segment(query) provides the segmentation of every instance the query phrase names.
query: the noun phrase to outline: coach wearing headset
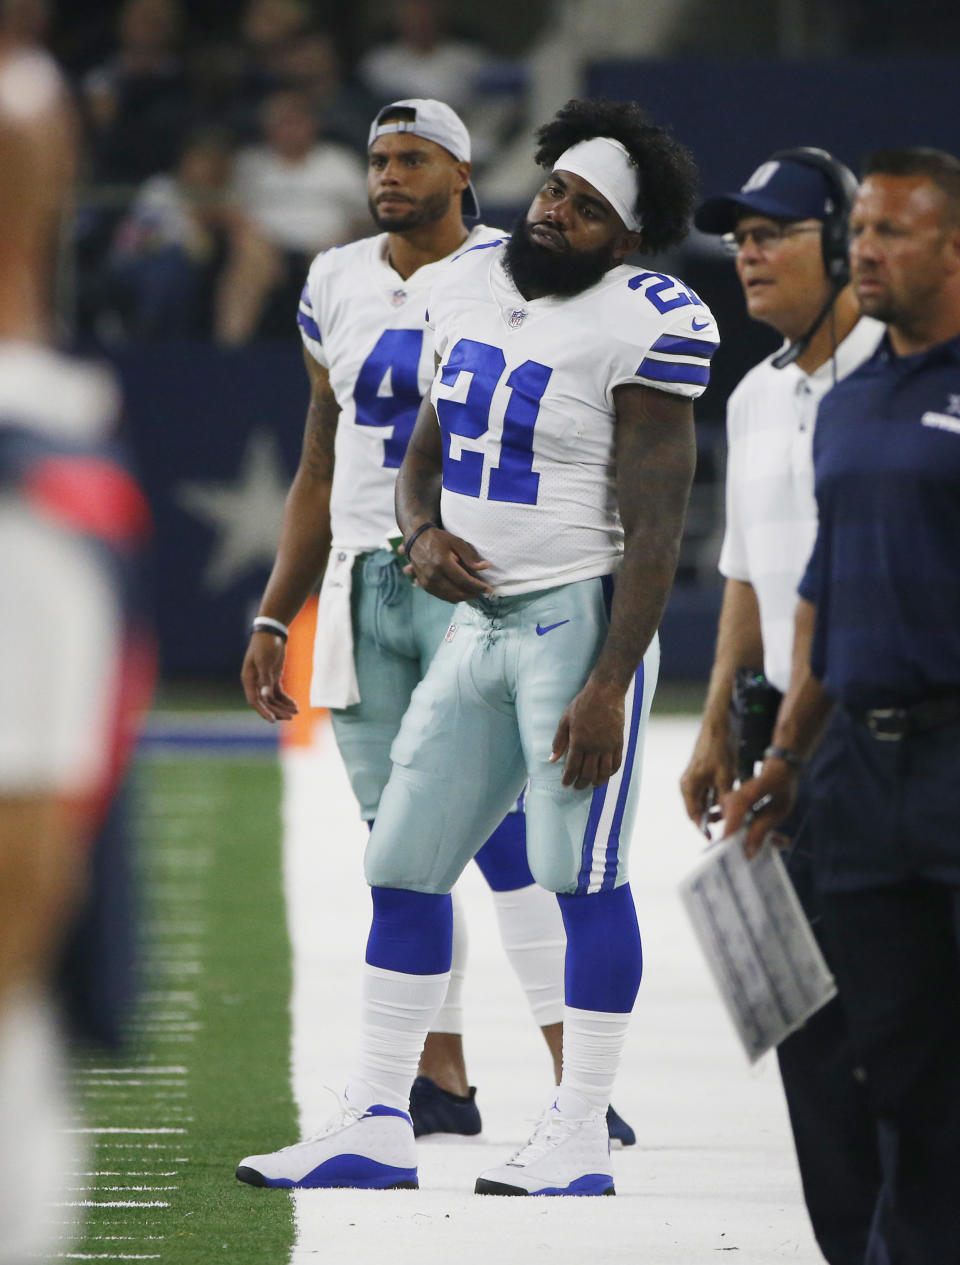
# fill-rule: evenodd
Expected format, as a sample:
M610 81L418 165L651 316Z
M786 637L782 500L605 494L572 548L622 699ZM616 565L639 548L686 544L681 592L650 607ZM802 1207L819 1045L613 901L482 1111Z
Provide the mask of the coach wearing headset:
M719 565L726 580L715 656L701 729L681 787L688 813L698 824L737 778L748 778L767 745L780 696L789 683L797 589L816 535L812 443L819 402L830 388L873 354L883 332L881 323L861 315L848 282L847 219L858 185L851 171L820 149L795 149L778 152L756 169L739 192L710 198L698 209L694 224L705 233L723 234L732 252L750 316L775 328L785 339L782 349L752 368L730 397L727 416L728 446L725 535ZM830 1265L862 1265L881 1178L875 1129L849 1050L842 1008L836 999L779 1046L778 1055L808 1211L819 1246ZM816 932L819 912L813 889L805 778L795 810L781 828L793 843L786 863ZM820 759L829 758L829 743L823 744ZM739 735L734 716L744 721Z

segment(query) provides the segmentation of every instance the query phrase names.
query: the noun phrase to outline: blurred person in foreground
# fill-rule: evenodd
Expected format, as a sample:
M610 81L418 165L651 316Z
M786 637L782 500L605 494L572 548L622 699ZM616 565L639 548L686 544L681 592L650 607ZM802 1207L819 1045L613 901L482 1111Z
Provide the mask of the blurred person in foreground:
M44 52L19 42L5 29L0 16L0 646L9 670L0 717L0 1260L17 1264L48 1250L65 1212L49 1207L64 1185L74 1146L65 1131L67 1104L61 1080L62 1041L51 998L55 958L85 889L88 853L128 748L133 717L144 702L149 675L149 650L135 636L124 601L127 573L148 518L139 492L105 447L118 415L113 380L50 349L53 247L74 164L74 124L60 72Z
M813 818L815 874L833 968L879 1131L884 1184L878 1208L886 1242L871 1237L865 1265L955 1265L960 1258L960 807L960 241L960 161L940 150L912 148L877 151L868 161L849 223L852 281L861 310L888 326L876 353L829 392L820 406L813 452L818 525L812 556L799 585L791 679L759 774L722 800L728 834L756 804L746 848L750 853L794 805L800 772L811 757L808 787ZM827 759L813 756L829 719Z
M787 341L749 372L730 397L727 414L726 530L718 568L726 578L715 657L701 729L681 786L688 814L698 825L738 778L748 778L770 740L776 708L789 680L796 590L817 532L812 457L817 406L829 389L872 355L884 330L880 322L861 315L849 279L846 226L857 187L855 175L823 150L795 149L780 151L760 165L738 192L709 198L697 211L694 224L704 232L725 235L735 252L736 268L750 315L777 330ZM807 1206L819 1245L829 1265L861 1265L881 1179L876 1138L863 1084L858 1084L841 1004L836 998L779 1046L777 1051ZM791 842L786 867L818 935L819 910L813 885L811 834L805 777L797 807L781 829Z
M261 603L242 673L248 702L267 720L286 720L296 708L281 685L286 628L323 572L311 698L316 705L330 706L335 735L364 818L372 827L390 771L390 748L412 696L449 625L449 607L410 584L395 546L394 484L421 398L433 377L433 356L424 325L428 288L462 251L498 243L502 235L482 224L465 224L480 214L470 177L471 139L461 120L444 102L409 98L381 109L369 129L369 189L371 214L381 233L316 257L303 290L297 317L312 391L302 458L288 501L276 562ZM478 854L477 862L492 892L504 944L560 1075L564 935L556 902L534 882L526 860L523 811L508 811ZM455 901L452 980L425 1045L410 1105L416 1133L477 1133L482 1125L464 1064L462 991L468 928ZM630 1128L613 1112L609 1126L626 1145L634 1140Z

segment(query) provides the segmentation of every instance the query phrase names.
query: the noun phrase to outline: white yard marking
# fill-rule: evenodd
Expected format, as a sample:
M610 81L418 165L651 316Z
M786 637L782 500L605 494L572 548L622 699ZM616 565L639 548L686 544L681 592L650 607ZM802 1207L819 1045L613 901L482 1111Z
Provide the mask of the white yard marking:
M180 1065L152 1066L148 1064L127 1067L85 1068L82 1074L86 1076L95 1076L99 1075L110 1076L131 1075L139 1077L152 1075L165 1076L188 1076L188 1070L186 1066Z
M107 1135L130 1134L148 1135L177 1134L183 1135L188 1132L185 1128L175 1127L126 1127L104 1126L86 1126L69 1128L65 1132L75 1134L88 1134Z
M170 1203L166 1201L145 1201L91 1200L67 1201L59 1201L53 1204L54 1207L110 1208L170 1208Z

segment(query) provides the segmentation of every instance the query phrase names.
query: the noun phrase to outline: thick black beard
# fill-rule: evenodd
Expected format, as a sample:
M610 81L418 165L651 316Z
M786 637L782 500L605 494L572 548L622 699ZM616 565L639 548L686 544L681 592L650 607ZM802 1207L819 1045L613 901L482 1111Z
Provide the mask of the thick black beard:
M576 295L596 284L616 262L612 243L591 252L578 251L554 252L531 241L527 234L527 221L522 216L515 224L505 251L505 264L518 290L526 297L539 293L567 297Z
M378 229L382 231L397 232L405 232L433 225L443 219L447 213L450 205L451 194L435 193L424 198L417 204L411 205L408 211L398 215L382 215L378 210L372 198L368 202L370 213Z

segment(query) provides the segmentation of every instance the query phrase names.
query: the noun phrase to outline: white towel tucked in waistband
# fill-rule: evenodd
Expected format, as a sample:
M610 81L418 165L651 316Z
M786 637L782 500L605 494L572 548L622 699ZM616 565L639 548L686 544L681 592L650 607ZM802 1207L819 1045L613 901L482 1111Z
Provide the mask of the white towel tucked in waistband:
M310 696L311 706L342 709L360 701L359 687L355 670L351 607L352 569L360 550L335 548L330 555L319 595Z

